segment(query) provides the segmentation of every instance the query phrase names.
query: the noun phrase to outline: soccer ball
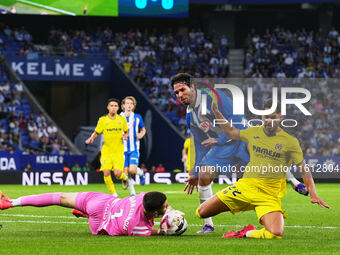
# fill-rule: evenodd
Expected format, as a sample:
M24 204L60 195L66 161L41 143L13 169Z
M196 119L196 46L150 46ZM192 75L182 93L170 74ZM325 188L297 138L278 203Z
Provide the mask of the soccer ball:
M162 230L167 234L165 235L176 236L183 234L187 229L187 222L183 215L184 215L184 213L180 211L172 209L173 208L169 207L166 212L164 216L162 218L160 225L161 230Z

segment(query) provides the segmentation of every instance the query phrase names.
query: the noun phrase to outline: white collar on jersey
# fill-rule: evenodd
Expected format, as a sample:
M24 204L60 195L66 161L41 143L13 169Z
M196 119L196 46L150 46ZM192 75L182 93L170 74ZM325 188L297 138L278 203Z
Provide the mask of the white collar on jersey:
M129 119L128 126L131 127L132 123L133 123L135 118L134 117L134 112L131 112L129 116L128 115ZM122 116L126 118L127 118L124 112L121 112L121 116Z
M126 114L125 116L125 112L121 112L121 114L120 115L124 117L127 117ZM132 118L134 117L134 112L131 112L129 116L128 117L133 117Z
M202 100L201 101L202 95L202 93L200 89L196 89L197 94L196 99L195 105L193 109L190 105L188 106L187 107L187 113L189 113L194 110L194 108L195 108L199 107Z

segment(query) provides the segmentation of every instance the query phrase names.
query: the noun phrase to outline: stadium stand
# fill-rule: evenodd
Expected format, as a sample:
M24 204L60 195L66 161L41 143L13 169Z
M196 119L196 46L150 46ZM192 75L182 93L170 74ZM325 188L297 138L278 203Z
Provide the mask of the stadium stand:
M168 33L161 33L156 30L149 34L147 31L142 32L138 30L131 30L125 33L113 33L111 29L98 30L94 33L85 32L84 30L73 30L65 31L61 29L52 28L49 33L47 44L38 46L28 45L22 46L19 51L19 55L26 55L26 53L38 52L42 55L58 55L70 57L110 57L119 63L134 81L142 88L144 92L150 99L165 115L175 126L179 127L182 133L186 133L185 109L174 97L168 85L170 76L180 72L190 72L196 77L227 77L229 71L228 52L229 48L228 43L228 39L224 36L215 34L207 35L200 30L191 29L190 31L179 33L170 32Z
M308 78L333 78L340 77L340 36L338 31L333 27L326 36L322 36L322 33L318 31L308 31L302 28L294 31L278 27L272 30L268 28L265 33L260 34L253 30L249 33L248 46L244 62L245 68L245 76L256 78L266 77L287 78L291 77Z
M328 78L340 78L340 36L338 31L334 27L323 37L321 32L309 31L302 28L294 31L278 27L271 30L267 28L265 33L256 33L254 29L249 33L248 40L248 45L244 62L245 77L258 78L290 78L295 77L300 78L323 78L313 84L313 93L318 96L311 101L310 110L315 117L306 121L300 115L299 124L303 127L294 135L300 139L305 155L310 156L320 155L325 156L340 156L340 145L339 140L340 136L338 111L340 106L336 99L339 97L339 88L332 82L328 82ZM265 99L269 97L271 92L271 84L266 82L258 82L257 98ZM297 115L296 112L291 112L296 119ZM307 88L307 84L302 84L302 86Z
M80 30L72 30L66 31L54 28L50 29L47 43L36 46L32 42L32 36L23 28L17 29L2 25L2 32L0 38L0 44L2 48L14 51L19 55L49 55L53 54L71 57L95 57L112 58L123 67L124 71L139 85L147 96L182 133L186 135L185 108L174 96L172 91L169 87L169 77L179 72L188 72L197 77L224 78L228 76L229 67L228 60L228 39L224 36L214 34L208 35L198 29L193 29L189 31L161 33L156 30L150 33L146 31L133 30L123 33L115 33L109 28L91 33ZM325 37L318 32L301 29L294 31L278 27L274 29L267 29L265 33L257 33L253 30L249 32L248 45L244 61L244 77L257 78L265 78L269 77L284 78L296 77L301 78L335 78L340 76L340 36L338 31L333 27ZM334 104L336 95L329 93L332 88L327 84L323 89L315 88L315 92L319 93L317 101L312 103L312 107L320 119L313 118L313 123L305 123L301 120L304 126L299 135L304 139L303 148L306 155L340 155L340 146L337 140L340 136L338 118L333 117L328 122L329 112L335 112L340 107ZM46 123L37 117L29 117L28 106L27 102L21 105L16 101L7 104L9 108L27 109L20 118L27 122L28 133L21 132L21 148L28 146L34 153L40 150L56 153L67 153L67 150L60 150L60 143L55 144L56 136L50 137ZM16 121L20 116L12 117L13 130L10 136L12 143L16 144L19 130L23 123L16 129ZM257 97L263 99L269 97L268 84L260 83ZM11 84L12 91L20 90L20 84ZM6 81L6 75L1 75L0 80ZM0 97L0 104L1 110L5 107L2 103ZM1 124L6 131L6 123ZM2 90L7 90L7 86L3 86ZM2 66L1 74L5 72Z
M21 152L25 154L44 154L65 155L70 153L70 150L66 144L65 140L61 137L55 124L47 120L43 113L35 114L31 108L31 103L27 95L24 91L23 84L19 81L10 78L8 67L4 58L1 58L0 65L0 149L3 150ZM19 55L23 54L28 57L33 51L34 47L31 41L32 37L24 28L18 29L2 25L3 30L0 33L0 43L1 51L5 50L11 52L15 52Z

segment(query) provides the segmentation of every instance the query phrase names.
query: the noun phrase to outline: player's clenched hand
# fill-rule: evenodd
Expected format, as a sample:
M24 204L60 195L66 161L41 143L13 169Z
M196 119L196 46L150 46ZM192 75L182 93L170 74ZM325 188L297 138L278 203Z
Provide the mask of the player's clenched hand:
M217 145L217 142L215 138L207 138L209 139L204 140L201 144L205 146L205 147L209 147Z
M123 134L123 138L126 142L128 139L129 134L127 132Z
M189 176L187 180L185 182L187 183L184 189L184 193L186 190L187 194L192 194L195 187L196 187L197 192L198 190L198 186L197 188L198 182L198 178L196 176L192 175L190 176Z
M320 207L330 208L321 198L317 197L311 197L311 203L315 204L314 203L318 204Z
M87 144L93 143L94 139L92 139L91 137L89 138L84 142Z

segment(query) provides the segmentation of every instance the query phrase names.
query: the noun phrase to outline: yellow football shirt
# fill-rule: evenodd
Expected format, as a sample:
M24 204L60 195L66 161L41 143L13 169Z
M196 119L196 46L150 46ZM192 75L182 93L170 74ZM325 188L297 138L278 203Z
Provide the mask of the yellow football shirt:
M116 114L115 119L108 118L108 115L99 118L95 131L96 133L100 134L102 133L104 137L104 143L100 154L120 154L124 153L123 136L123 132L127 132L128 128L126 118Z
M250 155L250 161L245 168L243 178L262 178L261 182L274 192L283 192L283 181L286 177L286 172L289 171L291 164L300 164L303 160L303 153L297 139L283 130L281 130L273 136L268 136L265 134L263 126L258 126L254 127L250 127L244 130L240 130L240 137L242 141L247 142Z
M194 142L192 137L188 138L187 138L184 143L184 148L188 149L187 150L187 171L193 170L195 162L195 149Z

